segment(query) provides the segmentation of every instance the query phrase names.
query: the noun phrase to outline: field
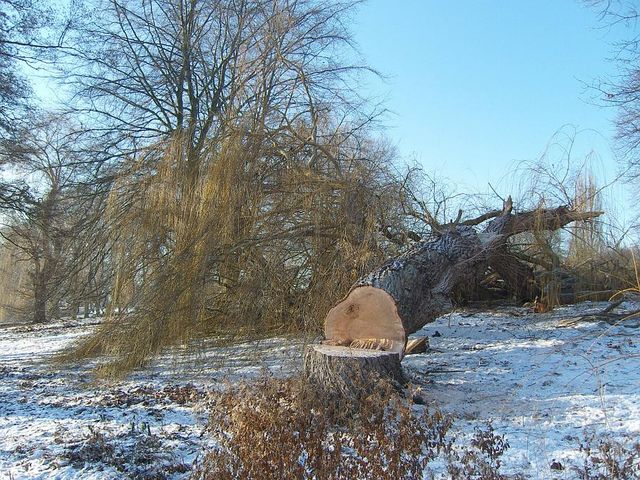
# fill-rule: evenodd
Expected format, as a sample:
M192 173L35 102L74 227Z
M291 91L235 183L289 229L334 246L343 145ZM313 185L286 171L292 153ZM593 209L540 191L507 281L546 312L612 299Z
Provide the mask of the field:
M530 478L579 478L586 458L580 444L599 445L602 440L629 446L640 437L640 345L638 320L632 318L617 325L587 319L571 320L601 310L606 304L587 303L559 308L550 313L534 314L525 308L507 307L489 311L462 310L442 317L419 332L431 338L428 353L408 356L403 363L413 385L413 409L439 409L455 418L450 434L460 446L467 444L475 433L491 424L495 432L506 437L509 447L502 457L503 474L521 473ZM94 364L67 366L50 362L53 354L96 327L97 319L82 321L64 321L41 327L15 326L0 328L0 479L27 479L189 478L207 451L215 446L206 428L210 403L226 385L270 375L285 377L295 374L301 366L302 340L278 338L223 348L203 345L194 350L175 350L120 383L96 383L91 373ZM445 460L437 457L424 472L424 478L447 478ZM622 307L633 310L637 305L625 303Z

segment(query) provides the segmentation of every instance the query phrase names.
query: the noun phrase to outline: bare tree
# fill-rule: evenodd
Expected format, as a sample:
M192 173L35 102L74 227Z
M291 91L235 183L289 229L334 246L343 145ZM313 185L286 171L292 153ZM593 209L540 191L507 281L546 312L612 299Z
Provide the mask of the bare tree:
M25 178L21 200L6 218L2 237L20 252L21 259L30 264L31 290L30 295L33 300L33 321L45 322L50 314L56 314L63 296L64 289L67 284L69 269L76 268L69 247L72 241L77 240L83 226L88 222L87 205L91 204L93 197L84 195L82 189L88 174L82 151L84 132L73 129L63 118L49 116L34 124L31 129L20 133L18 142L12 149L11 165L15 173Z
M16 137L24 126L31 123L35 114L33 110L37 102L34 98L27 72L31 68L38 68L54 60L55 52L61 48L70 20L52 7L52 3L45 0L0 0L0 169L4 174L15 152L13 148L20 140ZM18 210L24 207L23 203L29 201L27 189L24 183L0 180L0 209ZM54 2L59 9L64 2Z
M0 129L6 133L13 130L13 125L18 110L24 107L28 96L28 83L24 77L19 71L19 64L21 53L17 46L27 41L25 37L29 35L37 26L36 18L32 14L33 6L31 1L12 1L2 0L0 4Z
M593 86L600 94L605 104L616 107L618 114L615 121L619 151L626 164L628 176L636 180L640 174L640 160L638 155L640 151L640 103L638 99L640 91L640 37L637 32L637 28L640 12L635 2L631 0L587 0L586 4L598 12L601 20L606 26L626 27L629 31L629 38L619 42L615 45L616 53L614 58L620 73L610 78L602 78Z

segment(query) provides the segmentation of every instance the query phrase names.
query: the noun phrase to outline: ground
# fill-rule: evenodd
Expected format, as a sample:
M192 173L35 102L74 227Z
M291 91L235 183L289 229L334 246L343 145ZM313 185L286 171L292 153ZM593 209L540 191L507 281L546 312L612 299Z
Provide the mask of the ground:
M187 478L210 444L206 432L208 393L224 387L225 382L258 376L267 370L278 376L290 375L300 369L303 340L275 339L223 348L204 345L194 353L176 350L125 381L106 385L94 382L90 364L71 368L51 363L52 355L95 327L96 320L60 322L42 327L17 326L0 328L0 479L35 479ZM504 472L523 472L531 478L576 478L573 466L580 464L579 444L592 436L628 441L640 438L640 330L636 319L616 325L594 321L571 322L566 320L603 309L604 303L586 303L536 315L523 308L504 308L489 312L461 311L442 317L418 333L430 337L431 349L426 353L407 357L403 362L421 401L414 408L438 408L455 416L452 434L463 441L490 421L496 432L505 435L511 447L504 456ZM444 477L437 461L424 477ZM638 305L622 304L630 310Z
M627 443L640 440L640 338L637 320L628 320L616 326L603 322L571 322L573 318L603 310L605 304L588 303L560 308L545 314L532 314L522 308L507 308L492 312L459 312L444 317L424 328L420 334L430 336L431 352L409 357L403 362L421 388L425 399L455 416L454 430L461 437L472 435L474 429L490 421L495 431L505 435L510 445L505 457L506 471L522 472L536 479L575 478L576 474L570 467L581 463L579 444L594 436L598 439L610 438ZM551 465L562 466L563 470L552 470ZM636 305L624 305L628 309L635 309Z

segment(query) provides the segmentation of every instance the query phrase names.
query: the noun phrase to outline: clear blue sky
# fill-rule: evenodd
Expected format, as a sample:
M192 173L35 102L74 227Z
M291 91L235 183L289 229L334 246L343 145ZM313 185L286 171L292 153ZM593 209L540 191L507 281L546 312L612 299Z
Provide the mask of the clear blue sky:
M361 7L354 19L353 32L366 61L387 76L387 82L363 86L386 99L386 105L393 113L386 120L389 136L405 159L415 158L430 171L435 170L469 188L485 191L489 181L495 186L515 161L537 159L555 132L568 123L586 132L579 135L576 159L594 149L601 159L597 174L609 180L615 175L617 167L610 149L614 131L612 123L616 111L593 104L595 93L584 86L600 76L614 74L616 66L609 61L614 51L612 43L626 33L603 28L595 12L577 0L451 0L370 0Z

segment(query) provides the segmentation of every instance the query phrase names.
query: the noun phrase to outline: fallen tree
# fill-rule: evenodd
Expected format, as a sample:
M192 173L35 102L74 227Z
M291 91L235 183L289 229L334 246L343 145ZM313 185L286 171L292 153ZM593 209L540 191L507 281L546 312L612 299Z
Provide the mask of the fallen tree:
M504 202L502 210L488 213L476 219L460 222L460 215L456 222L438 226L434 239L417 242L405 254L387 261L384 265L358 280L351 288L346 297L329 311L324 322L325 339L322 346L316 345L308 347L305 357L305 373L313 381L323 385L341 385L344 390L354 383L354 378L362 379L373 373L399 382L402 377L397 364L405 356L408 336L453 308L455 294L479 283L489 268L500 275L511 291L518 294L534 291L534 270L509 252L507 240L514 235L535 230L555 231L575 221L586 221L600 216L603 212L581 212L562 207L514 213L511 197ZM473 227L487 221L486 227L480 231Z

